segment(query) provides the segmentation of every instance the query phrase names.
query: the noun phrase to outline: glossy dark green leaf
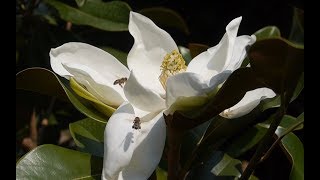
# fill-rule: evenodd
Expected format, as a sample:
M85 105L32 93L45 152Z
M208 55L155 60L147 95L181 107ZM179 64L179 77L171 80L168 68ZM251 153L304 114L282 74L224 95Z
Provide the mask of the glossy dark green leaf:
M106 123L96 121L92 119L88 118L82 120L74 122L69 124L69 129L72 136L76 144L80 149L82 151L98 156L103 157L104 143L103 145L104 136L104 132L106 124Z
M205 51L210 47L208 46L203 44L195 43L189 43L188 46L192 58L196 57L197 55Z
M302 46L298 46L293 44L286 40L279 38L273 38L271 39L266 39L259 41L252 45L248 53L250 61L251 66L257 79L266 86L272 89L279 94L283 91L286 95L286 103L288 103L292 96L293 92L296 87L298 82L301 75L304 70L304 50Z
M109 53L118 59L121 63L127 67L127 59L128 53L115 49L111 47L102 47L100 48Z
M290 176L290 180L303 180L304 178L304 148L302 143L298 137L292 133L288 133L281 141L281 142L286 151L290 156L292 160L292 166Z
M140 10L139 13L140 13L148 17L153 21L159 26L162 27L162 26L165 27L175 28L183 32L188 35L190 33L186 22L185 21L183 17L175 11L171 9L164 7L152 7L150 8L145 8Z
M277 37L281 37L281 34L279 29L275 26L267 26L255 32L254 35L256 36L257 40L258 41L264 39Z
M65 99L69 99L72 104L81 112L87 116L95 120L102 122L107 122L108 117L98 111L93 107L91 103L83 99L73 92L69 85L69 81L63 79L59 79L52 71L42 68L30 68L25 70L18 73L16 77L16 88L47 94L48 95L61 97Z
M57 9L59 13L61 18L72 23L80 25L86 25L94 27L102 30L111 31L128 31L129 13L131 9L127 3L120 1L103 2L91 0L86 0L83 6L78 9L70 6L61 2L54 0L45 0L45 2Z
M102 158L95 157L89 154L76 151L68 149L53 145L41 145L31 151L19 160L16 166L16 179L68 179L100 179L101 175L103 162Z

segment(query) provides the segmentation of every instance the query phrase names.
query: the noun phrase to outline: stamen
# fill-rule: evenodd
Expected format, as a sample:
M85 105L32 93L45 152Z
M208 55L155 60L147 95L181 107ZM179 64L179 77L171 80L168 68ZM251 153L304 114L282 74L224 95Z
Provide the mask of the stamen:
M160 65L161 74L159 77L159 79L164 89L166 88L166 82L169 76L175 75L179 73L184 72L186 71L187 67L185 64L185 62L182 56L177 50L173 50L170 54L168 54L165 56L161 66Z

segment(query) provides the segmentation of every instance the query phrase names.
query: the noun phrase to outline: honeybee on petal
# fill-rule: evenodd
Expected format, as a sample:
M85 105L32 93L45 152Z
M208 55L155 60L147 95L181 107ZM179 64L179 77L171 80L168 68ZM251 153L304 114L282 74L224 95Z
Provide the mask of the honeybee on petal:
M135 120L134 118L132 129L137 129L135 130L140 129L141 129L141 125L140 118L139 117L135 117Z
M125 77L123 78L121 78L114 81L113 85L117 85L118 83L123 89L123 85L127 80L127 78Z

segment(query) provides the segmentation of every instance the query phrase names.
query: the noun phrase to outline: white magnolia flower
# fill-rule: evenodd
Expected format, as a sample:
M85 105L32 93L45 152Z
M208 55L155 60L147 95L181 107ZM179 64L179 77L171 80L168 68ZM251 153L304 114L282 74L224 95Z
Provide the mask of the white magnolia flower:
M240 66L246 54L245 48L255 42L255 36L237 36L238 29L241 21L241 17L234 19L227 25L225 33L219 44L198 55L186 66L176 44L169 34L155 25L149 18L131 11L129 25L129 31L134 38L134 44L127 58L128 68L121 64L116 58L104 51L87 44L74 42L65 44L50 51L51 65L53 70L58 74L68 79L72 77L80 84L84 86L92 95L107 105L118 108L110 118L105 129L104 165L102 179L147 179L156 168L160 160L165 142L166 130L163 113L171 113L176 110L203 104L210 97L210 93L226 80L230 74Z

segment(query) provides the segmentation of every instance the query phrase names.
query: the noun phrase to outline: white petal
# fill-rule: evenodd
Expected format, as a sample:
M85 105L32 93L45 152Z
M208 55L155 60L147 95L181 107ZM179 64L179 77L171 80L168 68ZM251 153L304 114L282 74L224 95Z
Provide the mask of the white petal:
M108 53L100 49L95 47L88 44L77 42L71 42L50 50L50 61L52 69L58 74L68 79L68 77L73 76L64 68L62 64L69 63L73 63L80 64L94 70L106 79L107 79L113 76L112 80L113 82L117 79L124 77L129 77L129 70L114 57Z
M206 82L204 82L202 78L197 74L188 72L185 72L172 76L167 79L166 98L167 107L169 107L175 102L178 97L182 97L201 96L207 96L206 91L209 87Z
M189 64L187 70L189 72L193 72L199 74L205 78L205 79L209 79L226 68L230 61L231 60L233 51L238 30L242 17L238 17L230 22L227 26L226 28L226 32L220 41L218 45L215 46L210 48L206 51L200 54L193 59Z
M140 14L134 12L130 12L129 29L130 34L134 37L134 44L128 55L127 59L127 63L130 70L134 69L137 71L136 75L139 81L152 85L150 88L158 92L158 94L164 94L164 91L158 79L160 72L160 66L166 54L170 53L174 50L178 50L178 48L171 36L166 32L157 26L148 18Z
M246 49L246 47L251 45L256 41L256 37L255 35L247 36L249 35L244 35L242 36L238 36L236 39L233 51L231 60L226 69L233 71L239 68L247 54Z
M128 80L127 81L124 87L124 91L125 95L129 102L133 104L136 107L142 110L150 112L155 112L161 110L165 108L165 100L156 92L152 89L145 88L153 85L151 83L149 86L145 84L147 83L139 80L136 75L136 71L134 70L135 71L132 70Z
M152 113L140 118L141 118L141 129L138 130L132 129L133 121L136 116L134 109L128 102L123 103L109 120L106 127L105 132L104 162L103 167L102 179L147 179L156 168L161 158L166 136L166 128L162 112L156 114Z
M207 81L204 81L202 77L200 75L190 72L186 72L178 74L174 76L169 77L167 81L167 86L166 99L167 107L170 107L178 98L198 96L202 98L207 97L209 93L213 90L220 84L226 80L231 73L230 71L225 71L223 72L218 74Z
M247 92L243 98L236 104L230 108L225 110L221 113L219 114L222 116L229 119L237 118L245 115L249 113L257 106L258 106L261 100L269 98L273 98L276 95L271 89L267 88L257 88L259 89L252 90Z
M91 93L103 102L109 105L115 106L119 106L125 99L124 95L123 90L119 85L113 85L114 81L121 78L129 76L129 70L110 54L100 49L95 47L88 44L76 42L70 42L72 43L67 43L50 51L50 60L52 69L58 74L68 79L71 76L75 78L78 82L86 87L90 93Z
M86 87L87 90L98 99L104 103L112 106L117 107L126 100L123 90L123 88L119 85L115 85L107 79L106 80L106 74L104 77L92 69L88 67L81 64L69 63L63 63L63 67L71 74L72 74L76 81Z

